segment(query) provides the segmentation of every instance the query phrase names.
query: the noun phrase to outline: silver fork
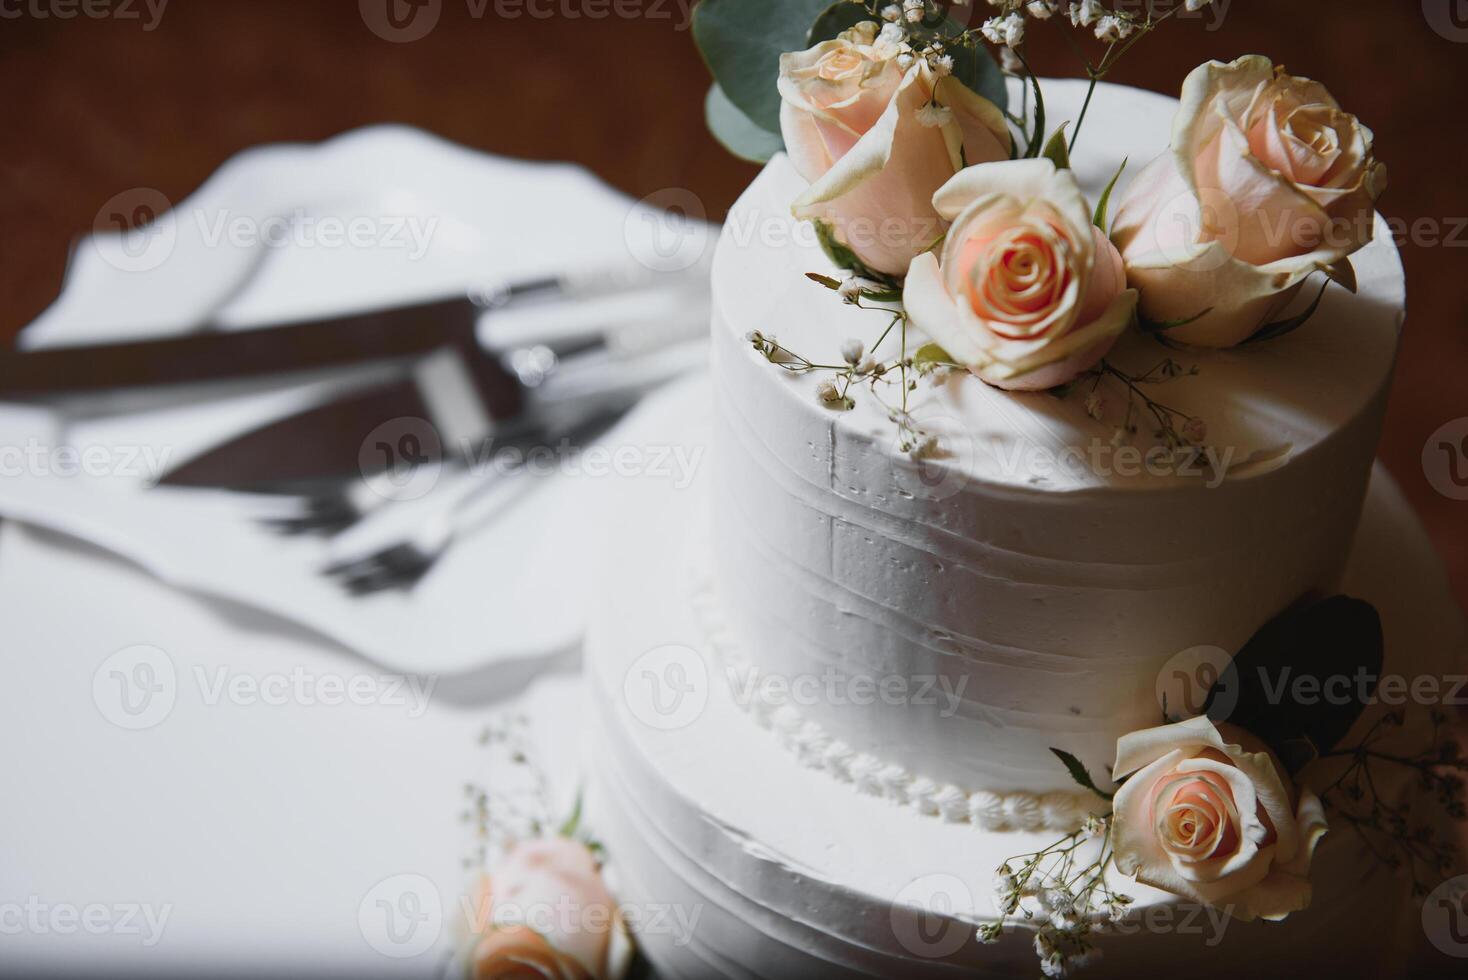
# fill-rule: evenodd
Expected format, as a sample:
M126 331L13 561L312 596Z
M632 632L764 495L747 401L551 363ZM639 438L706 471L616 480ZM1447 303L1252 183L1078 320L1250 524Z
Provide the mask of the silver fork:
M450 548L462 533L476 528L538 482L527 466L523 452L512 467L478 474L471 469L461 471L435 494L434 507L425 519L383 545L357 555L331 561L321 569L322 574L334 579L352 595L364 595L392 588L407 589L416 584ZM624 412L603 412L561 434L558 440L578 446L608 429Z
M328 534L339 532L359 522L390 499L390 495L375 488L373 478L334 481L298 495L279 495L278 505L270 508L258 517L258 523L283 535Z

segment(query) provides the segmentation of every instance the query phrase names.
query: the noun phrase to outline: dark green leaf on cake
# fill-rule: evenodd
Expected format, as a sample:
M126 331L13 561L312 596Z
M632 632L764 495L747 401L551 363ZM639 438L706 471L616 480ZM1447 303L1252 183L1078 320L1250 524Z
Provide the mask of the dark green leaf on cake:
M1374 607L1363 601L1340 595L1295 607L1269 622L1254 635L1210 690L1203 710L1213 722L1236 725L1261 739L1274 750L1291 774L1338 745L1364 710L1373 702L1384 659L1382 623Z
M716 82L710 89L705 99L705 116L710 130L717 140L734 155L751 162L764 163L783 148L783 141L780 135L762 129L730 101Z
M1050 751L1063 763L1073 780L1079 785L1105 799L1110 800L1114 794L1105 792L1097 787L1083 764L1072 754L1060 749L1051 747Z

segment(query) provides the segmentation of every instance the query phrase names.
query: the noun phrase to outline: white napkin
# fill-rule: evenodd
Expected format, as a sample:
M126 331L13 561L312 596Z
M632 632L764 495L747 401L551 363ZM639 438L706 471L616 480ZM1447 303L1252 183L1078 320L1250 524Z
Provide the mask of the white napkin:
M454 294L475 286L632 262L664 272L696 267L714 245L705 223L668 218L613 191L579 168L496 159L402 127L372 127L314 146L267 146L239 155L153 226L141 231L98 236L78 244L61 297L19 337L23 347L109 341L186 331L211 318L235 327ZM28 448L0 481L0 515L65 532L116 551L183 590L267 610L398 670L463 672L508 659L552 655L575 647L581 632L588 583L579 554L598 481L559 474L447 554L414 591L351 599L315 572L325 555L321 541L283 539L263 530L219 492L147 487L162 469L210 445L318 403L340 387L340 380L243 390L202 403L194 396L161 399L131 413L53 412L0 405L0 446ZM687 298L643 293L565 312L573 317L656 320L674 315ZM523 335L557 313L543 309L486 318L481 330L496 341Z

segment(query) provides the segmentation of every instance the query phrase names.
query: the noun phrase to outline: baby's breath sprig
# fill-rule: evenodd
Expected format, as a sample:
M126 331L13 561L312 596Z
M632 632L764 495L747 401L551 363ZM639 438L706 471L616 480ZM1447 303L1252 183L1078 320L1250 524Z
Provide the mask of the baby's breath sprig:
M1007 72L1018 77L1028 77L1020 51L1027 38L1028 24L1033 21L1050 22L1057 26L1065 43L1081 62L1089 87L1069 142L1069 152L1073 153L1097 86L1136 43L1181 11L1197 12L1213 0L1185 0L1162 13L1155 13L1152 4L1146 4L1142 13L1114 5L1109 6L1099 0L987 0L997 12L980 26L979 35L1000 49L1001 63ZM1093 61L1063 27L1067 21L1072 28L1084 28L1108 46L1099 61Z
M1377 776L1382 768L1404 768L1416 774L1418 788L1440 808L1441 814L1453 822L1468 819L1464 779L1468 763L1448 729L1450 720L1440 710L1431 712L1432 731L1425 748L1413 755L1385 750L1380 743L1404 723L1404 715L1400 710L1381 715L1357 746L1336 749L1322 758L1343 757L1349 760L1340 775L1319 794L1333 816L1352 828L1368 851L1385 866L1408 875L1415 896L1424 897L1439 883L1454 874L1459 857L1454 842L1445 838L1432 818L1419 812L1417 799L1390 800L1378 789Z
M1111 888L1106 877L1116 858L1111 840L1112 820L1110 814L1090 816L1082 827L1038 851L1009 857L995 872L994 899L999 918L978 928L977 937L980 943L998 943L1008 921L1020 920L1039 923L1033 946L1045 976L1065 977L1097 958L1100 952L1091 941L1094 934L1125 917L1134 899Z
M817 273L807 273L809 279L840 293L845 303L888 316L885 327L870 345L855 337L841 345L841 363L820 362L807 357L781 344L773 334L758 330L749 332L745 338L766 361L793 375L828 374L816 386L817 401L832 410L845 411L855 407L854 396L862 385L898 428L900 449L916 457L931 455L937 448L937 439L911 413L908 400L921 378L938 379L950 369L959 368L939 349L929 344L910 354L906 313L889 305L901 299L890 283L854 276L842 281ZM896 330L900 337L898 356L879 360L876 353ZM898 393L894 399L890 392L895 385Z
M1197 365L1184 366L1169 356L1144 373L1133 375L1104 360L1074 384L1064 389L1062 395L1078 387L1086 391L1085 407L1088 414L1099 421L1104 421L1106 404L1101 385L1109 378L1118 383L1126 394L1124 419L1114 432L1113 443L1119 445L1138 434L1145 420L1150 419L1153 436L1171 450L1192 453L1204 447L1208 432L1205 421L1150 397L1144 388L1198 375Z
M517 841L544 836L553 831L553 801L545 773L535 757L528 719L521 713L507 713L494 719L481 731L478 742L488 755L484 769L494 777L485 783L469 782L464 786L465 806L460 818L472 828L473 844L463 863L467 869L486 871Z

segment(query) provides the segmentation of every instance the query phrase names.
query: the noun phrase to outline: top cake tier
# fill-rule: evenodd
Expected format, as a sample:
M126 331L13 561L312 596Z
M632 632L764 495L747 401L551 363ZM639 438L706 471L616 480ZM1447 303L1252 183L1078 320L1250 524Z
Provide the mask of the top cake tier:
M1107 773L1119 734L1159 723L1158 673L1177 653L1204 644L1235 652L1261 624L1307 593L1334 588L1352 540L1378 435L1405 305L1401 263L1379 216L1375 241L1353 257L1360 288L1355 296L1333 285L1307 325L1282 338L1225 351L1176 350L1131 330L1108 357L1129 376L1161 377L1153 369L1171 359L1184 376L1138 387L1151 398L1206 422L1209 466L1156 454L1146 407L1117 377L1083 379L1067 393L1010 394L957 371L910 391L907 407L916 423L937 437L937 451L915 462L888 414L903 397L899 384L855 389L855 407L842 412L819 403L816 375L795 375L767 362L746 339L757 329L814 362L836 364L849 337L871 346L891 315L845 305L804 273L839 275L789 205L806 186L782 157L775 157L741 198L726 221L714 266L714 382L718 421L713 568L739 656L773 684L747 691L772 695L831 756L858 756L887 779L945 790L1040 793L1074 788L1049 748L1070 750L1098 774ZM1090 110L1075 172L1092 202L1129 151L1135 167L1166 148L1175 99L1103 84ZM1051 120L1075 119L1085 84L1045 82ZM894 329L882 347L891 356L924 340ZM1138 412L1137 434L1116 439L1129 411Z

